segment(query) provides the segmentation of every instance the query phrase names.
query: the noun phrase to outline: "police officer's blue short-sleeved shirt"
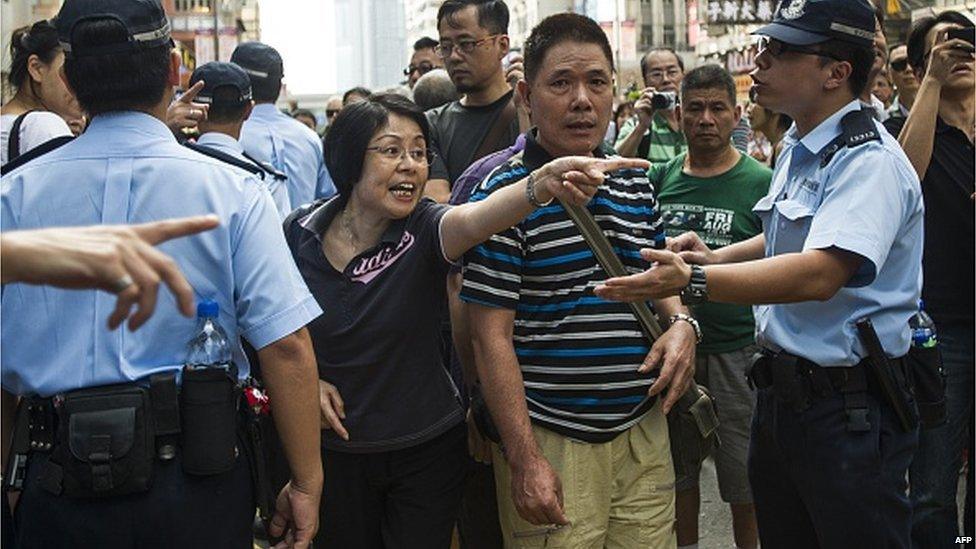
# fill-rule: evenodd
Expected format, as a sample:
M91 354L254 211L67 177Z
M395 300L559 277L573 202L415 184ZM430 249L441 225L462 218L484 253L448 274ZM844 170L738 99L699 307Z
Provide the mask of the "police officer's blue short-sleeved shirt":
M825 366L856 365L866 354L858 338L855 323L863 317L870 317L888 356L903 356L910 345L908 320L916 311L921 288L921 268L923 233L923 209L920 184L913 169L897 142L876 122L872 121L881 138L855 147L842 147L825 163L827 145L842 133L841 120L845 114L862 107L856 100L843 107L802 138L797 137L795 125L787 134L768 194L753 208L763 221L766 256L833 248L849 251L864 258L858 271L838 293L827 301L755 306L758 343L775 351L784 350Z
M241 142L246 152L257 159L268 162L288 177L287 181L292 210L317 198L328 198L336 193L335 186L324 162L322 142L314 131L283 113L269 102L255 105L250 117L244 123L241 134Z
M240 142L229 135L218 132L207 132L199 137L195 143L227 154L244 162L254 163L243 155L244 149ZM287 184L287 180L280 180L268 175L262 181L269 191L282 220L292 211Z
M226 331L243 378L249 369L238 339L243 336L258 350L303 327L322 312L300 276L286 244L269 191L247 172L180 146L162 121L143 113L121 112L96 116L87 131L69 144L29 162L0 179L2 231L57 226L141 223L191 215L216 214L221 222L215 230L162 243L157 247L175 260L199 298L215 299L220 306L219 322ZM105 324L117 298L108 292L10 284L3 288L0 367L3 388L11 393L48 395L80 388L145 379L152 374L181 369L186 357L187 342L194 336L196 320L179 314L173 294L161 284L155 314L134 333L123 326L110 332Z

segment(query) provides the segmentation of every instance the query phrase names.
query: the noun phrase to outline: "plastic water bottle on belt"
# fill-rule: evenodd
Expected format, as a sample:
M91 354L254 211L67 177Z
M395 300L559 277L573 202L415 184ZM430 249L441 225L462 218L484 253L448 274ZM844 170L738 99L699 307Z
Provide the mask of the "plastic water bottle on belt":
M920 348L932 348L937 346L937 334L935 324L930 316L924 311L924 302L920 300L918 312L908 321L912 332L912 346Z
M214 368L229 369L232 363L231 352L227 336L218 322L219 305L214 301L206 300L199 303L197 307L197 325L196 334L189 342L186 364L188 369L193 370L204 368Z
M233 362L227 335L218 322L219 306L215 301L205 300L197 305L197 327L195 336L188 343L188 354L182 376L180 399L182 454L183 470L189 474L208 475L223 473L233 468L237 454L236 441L237 412L240 395L237 379L237 370Z

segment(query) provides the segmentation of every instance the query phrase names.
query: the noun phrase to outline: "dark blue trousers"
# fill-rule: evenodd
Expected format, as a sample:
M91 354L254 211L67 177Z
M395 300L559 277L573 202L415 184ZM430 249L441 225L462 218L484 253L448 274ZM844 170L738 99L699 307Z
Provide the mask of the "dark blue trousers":
M963 451L971 441L973 426L974 386L974 328L972 324L938 326L938 337L947 379L947 424L921 433L919 447L910 470L911 497L913 506L913 540L916 547L928 549L943 549L959 547L954 541L959 534L956 496ZM966 506L966 517L970 524L965 530L966 535L972 536L972 504ZM974 474L970 465L970 478ZM970 464L974 461L970 452ZM967 493L967 502L972 500Z
M253 546L252 528L255 506L247 456L241 453L234 468L227 473L203 477L187 475L183 472L178 458L166 462L156 461L153 483L149 491L120 497L75 499L54 495L40 487L38 477L47 458L46 454L33 454L29 460L24 488L14 513L16 548L56 549L61 548L137 549L150 548L206 548L248 549Z
M893 410L873 396L868 396L870 431L848 432L843 396L839 394L816 401L800 414L774 396L772 388L758 390L757 406L753 419L748 465L749 477L754 496L761 544L765 549L789 548L858 549L906 549L910 547L911 509L907 493L906 474L919 438L917 432L903 433Z

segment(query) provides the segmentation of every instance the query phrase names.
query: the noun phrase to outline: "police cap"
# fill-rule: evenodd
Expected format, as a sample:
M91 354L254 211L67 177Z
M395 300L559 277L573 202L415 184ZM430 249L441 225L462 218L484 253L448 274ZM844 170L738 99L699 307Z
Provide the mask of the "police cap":
M55 21L59 42L66 55L74 57L123 53L144 48L172 45L169 22L159 0L65 0ZM127 30L127 38L98 44L86 44L81 47L76 47L73 40L77 23L100 19L111 19L121 24Z
M240 67L234 63L224 62L210 62L197 67L193 72L189 81L190 87L200 80L204 80L204 87L197 95L195 101L206 104L225 104L229 106L239 105L244 102L251 100L252 96L251 84L248 74ZM215 94L216 90L221 88L231 88L237 93L225 93Z
M277 50L266 44L255 41L241 43L234 51L230 60L238 65L246 71L252 80L277 81L283 77L283 61Z
M844 41L859 46L868 47L872 45L875 32L876 22L874 10L867 0L782 0L777 9L772 22L753 32L753 34L767 36L788 44L797 45L809 45L821 43L833 39Z

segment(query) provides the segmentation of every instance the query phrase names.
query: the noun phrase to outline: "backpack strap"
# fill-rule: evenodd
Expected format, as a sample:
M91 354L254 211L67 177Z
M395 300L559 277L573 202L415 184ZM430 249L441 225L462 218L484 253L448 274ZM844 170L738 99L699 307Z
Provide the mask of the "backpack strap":
M245 170L264 179L264 170L259 166L207 146L187 141L183 145L188 148L206 156L219 160L223 162Z
M287 175L276 169L272 164L260 160L252 156L246 152L242 152L243 156L264 170L265 173L269 175L274 179L278 181L282 181L287 180Z
M516 118L516 108L514 102L514 94L504 106L496 117L488 131L483 138L478 148L471 159L471 163L491 154L501 149L497 146Z
M26 117L35 110L29 110L17 116L12 125L8 138L8 162L17 158L20 154L20 131L22 124Z
M9 161L0 168L0 175L4 175L36 158L54 150L68 143L74 139L74 136L60 136L51 139L24 153L17 156L15 160Z

